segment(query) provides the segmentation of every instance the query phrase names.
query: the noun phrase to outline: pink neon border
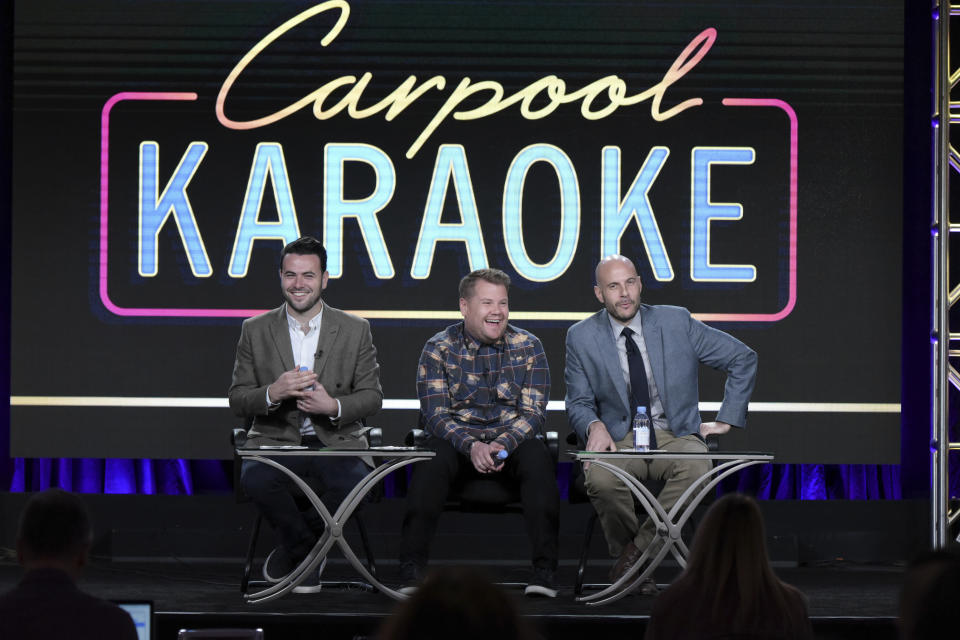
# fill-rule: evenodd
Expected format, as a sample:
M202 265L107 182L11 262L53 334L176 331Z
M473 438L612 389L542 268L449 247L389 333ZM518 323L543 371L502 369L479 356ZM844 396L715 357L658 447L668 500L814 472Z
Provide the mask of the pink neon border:
M111 110L118 102L132 100L146 101L163 100L175 100L192 101L198 99L198 94L191 92L120 92L108 99L103 108L101 119L101 148L100 187L101 191L99 277L99 296L106 309L119 316L158 317L249 317L259 313L263 310L237 309L152 308L136 308L120 307L111 300L108 291L107 269L108 259L108 194L109 124Z
M796 113L788 103L779 99L724 98L721 103L726 106L749 106L774 107L784 110L790 122L790 228L789 287L788 302L779 312L767 314L763 313L693 313L694 316L703 321L766 322L775 322L783 319L791 313L796 303L797 293L797 199L798 153L798 123Z
M253 309L146 308L120 307L111 300L108 291L107 273L108 255L108 191L109 123L111 110L120 101L133 100L149 101L156 100L196 100L199 96L193 92L120 92L108 99L103 108L101 119L101 201L99 279L99 296L106 309L118 316L153 317L249 317L264 311ZM695 313L696 317L704 321L770 322L779 321L791 313L796 303L797 291L797 203L798 125L795 112L789 104L779 99L724 98L721 103L726 106L755 106L780 108L786 113L790 121L790 235L789 292L787 304L780 311L770 314L757 313L751 314Z

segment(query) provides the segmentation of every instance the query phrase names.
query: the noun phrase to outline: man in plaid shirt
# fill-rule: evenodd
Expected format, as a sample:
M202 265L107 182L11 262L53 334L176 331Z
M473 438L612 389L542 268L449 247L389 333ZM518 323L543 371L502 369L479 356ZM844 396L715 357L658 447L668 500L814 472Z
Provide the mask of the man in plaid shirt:
M403 525L400 559L402 578L410 591L421 577L427 561L429 545L442 507L453 483L479 475L490 476L505 482L518 483L532 551L533 572L525 594L555 597L554 579L558 549L558 492L553 461L541 438L550 386L549 369L543 347L535 335L507 324L509 276L496 268L473 271L461 280L459 305L463 320L428 339L419 361L417 383L423 427L437 456L416 466L407 499L407 511Z

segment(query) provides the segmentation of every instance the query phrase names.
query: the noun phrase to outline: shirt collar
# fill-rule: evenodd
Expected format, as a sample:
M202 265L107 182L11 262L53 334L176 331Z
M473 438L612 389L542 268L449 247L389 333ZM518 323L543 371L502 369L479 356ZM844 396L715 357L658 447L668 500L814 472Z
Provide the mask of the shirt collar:
M285 312L288 323L288 326L291 330L300 331L300 323L290 314L289 309L285 303ZM311 330L318 330L321 325L324 306L321 306L320 312L307 323Z
M466 328L465 323L461 323L461 332L464 344L468 349L474 350L478 350L482 347L487 346L501 351L505 346L506 342L505 338L507 333L510 329L509 325L503 335L498 340L493 343L484 343L472 336Z
M642 327L641 312L638 307L638 311L627 325L623 325L619 322L608 312L607 316L612 330L616 339L620 338L623 328L628 327L635 332L642 335Z

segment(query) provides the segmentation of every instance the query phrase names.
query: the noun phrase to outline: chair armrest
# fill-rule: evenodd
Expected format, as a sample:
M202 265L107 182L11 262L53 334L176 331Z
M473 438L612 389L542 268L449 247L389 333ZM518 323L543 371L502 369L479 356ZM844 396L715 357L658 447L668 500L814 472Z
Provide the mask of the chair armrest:
M247 430L243 428L233 428L231 435L231 441L232 445L236 448L242 447L246 444L247 440Z
M557 431L547 431L545 434L545 442L554 462L557 463L559 459L559 437Z
M410 430L406 435L404 442L405 446L411 446L424 447L426 443L427 434L424 430L415 428Z
M708 451L715 451L719 450L719 436L716 434L709 434L705 439L708 449Z

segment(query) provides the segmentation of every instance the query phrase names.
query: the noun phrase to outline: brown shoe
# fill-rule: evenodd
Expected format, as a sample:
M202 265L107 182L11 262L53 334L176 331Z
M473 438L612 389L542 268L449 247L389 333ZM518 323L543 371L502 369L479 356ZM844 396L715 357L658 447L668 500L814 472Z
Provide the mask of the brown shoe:
M659 594L659 588L653 578L647 578L638 586L637 590L641 596L655 596Z
M642 553L631 540L624 548L621 554L609 573L609 578L611 583L615 582L621 578L641 557Z

